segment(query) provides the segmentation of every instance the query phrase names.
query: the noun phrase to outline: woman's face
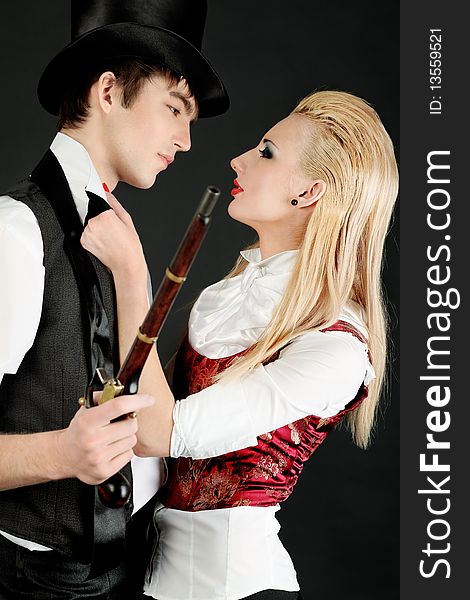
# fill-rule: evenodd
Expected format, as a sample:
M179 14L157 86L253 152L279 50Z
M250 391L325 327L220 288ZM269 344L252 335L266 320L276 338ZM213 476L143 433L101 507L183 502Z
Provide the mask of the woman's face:
M310 180L301 172L300 165L301 154L304 148L306 137L309 133L308 125L302 115L292 114L278 123L268 131L256 147L233 159L230 164L236 173L232 194L234 198L227 209L231 217L252 227L259 232L261 228L276 224L284 226L299 222L301 196L307 192ZM299 206L293 206L291 202L293 198L298 198Z

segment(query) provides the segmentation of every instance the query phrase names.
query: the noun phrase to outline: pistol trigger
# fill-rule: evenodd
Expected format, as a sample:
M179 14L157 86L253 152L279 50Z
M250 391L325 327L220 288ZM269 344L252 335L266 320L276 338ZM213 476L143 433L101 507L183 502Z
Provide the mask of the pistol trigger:
M111 379L109 375L106 372L104 368L100 367L98 367L95 371L95 375L92 381L92 385L96 382L99 387L96 388L95 391L99 391L103 389L107 381Z

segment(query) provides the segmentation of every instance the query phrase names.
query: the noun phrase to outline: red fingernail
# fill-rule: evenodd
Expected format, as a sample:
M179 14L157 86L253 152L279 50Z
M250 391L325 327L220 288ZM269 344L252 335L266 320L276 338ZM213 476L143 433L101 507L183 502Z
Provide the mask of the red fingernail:
M105 191L105 192L109 192L110 191L106 183L104 181L102 184Z

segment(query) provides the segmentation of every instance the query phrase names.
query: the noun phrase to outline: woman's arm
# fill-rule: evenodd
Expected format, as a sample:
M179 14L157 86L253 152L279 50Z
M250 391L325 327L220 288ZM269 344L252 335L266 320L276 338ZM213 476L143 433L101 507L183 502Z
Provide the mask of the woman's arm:
M352 400L367 376L369 365L366 347L349 333L339 332L324 333L315 331L303 334L282 350L278 359L265 366L261 365L238 379L219 382L176 403L164 375L157 353L151 353L141 378L139 391L156 396L156 404L139 415L139 443L135 451L142 456L169 455L171 441L171 455L198 458L208 458L257 444L258 436L309 415L327 418L336 414ZM115 279L118 305L119 339L121 349L129 348L144 317L148 307L146 288L147 270L141 247L129 216L114 198L111 204L117 214L109 211L90 221L89 228L92 235L95 222L101 226L105 219L109 219L101 235L103 242L92 240L89 244L85 235L84 245L112 270Z
M149 308L149 301L147 291L147 266L140 241L130 216L114 196L108 193L108 201L113 210L107 211L90 220L82 236L82 245L91 252L112 271L116 291L120 360L122 364L132 344ZM152 407L139 412L138 418L139 422L138 441L133 451L140 456L168 456L173 425L172 412L174 404L174 397L169 387L156 351L151 351L139 381L139 393L154 395L156 402Z
M172 457L189 456L196 459L210 458L258 444L256 437L311 415L326 419L336 415L355 397L362 383L367 383L373 372L368 359L366 346L349 333L312 331L301 335L284 348L277 359L266 365L260 365L238 378L218 382L177 402L173 415L174 423L171 451Z

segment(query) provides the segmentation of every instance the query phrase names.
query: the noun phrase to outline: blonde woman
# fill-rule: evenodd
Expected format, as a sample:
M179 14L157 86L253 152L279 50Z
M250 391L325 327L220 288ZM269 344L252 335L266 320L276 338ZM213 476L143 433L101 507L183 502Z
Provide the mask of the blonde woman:
M380 277L383 248L397 192L398 176L392 143L377 114L366 102L345 92L322 91L306 96L289 116L270 129L256 146L230 162L236 174L229 215L255 229L259 242L243 252L229 276L204 290L192 308L187 338L176 358L174 392L168 386L156 353L152 356L141 379L140 391L157 397L156 404L139 415L139 437L134 451L141 456L171 456L168 479L161 491L153 520L159 536L145 585L145 594L161 600L235 600L243 598L269 600L301 598L294 567L277 535L279 528L275 513L294 488L305 462L340 420L345 420L357 445L366 448L372 430L386 363L387 332ZM113 209L90 221L81 242L113 271L117 294L120 347L125 353L147 309L145 259L130 218L114 197L109 197Z

